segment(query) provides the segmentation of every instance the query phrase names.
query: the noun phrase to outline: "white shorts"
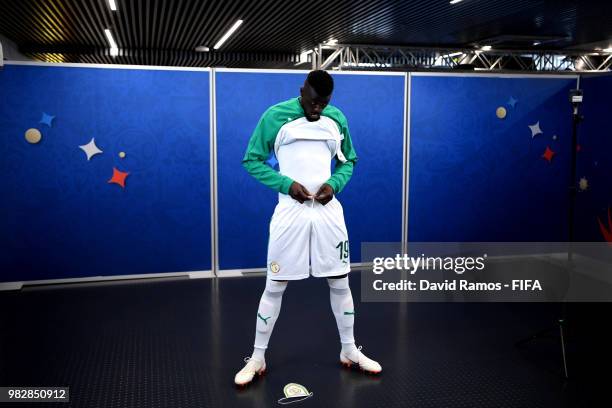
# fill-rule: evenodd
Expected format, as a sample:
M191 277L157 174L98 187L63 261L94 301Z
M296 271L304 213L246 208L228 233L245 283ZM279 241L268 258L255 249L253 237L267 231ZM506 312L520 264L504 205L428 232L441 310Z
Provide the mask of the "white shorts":
M315 201L307 201L301 204L289 196L281 195L271 220L268 246L267 267L267 275L270 279L279 280L296 280L308 278L311 272L314 277L326 277L342 275L350 271L349 245L348 236L341 204L335 197L329 202L325 206Z

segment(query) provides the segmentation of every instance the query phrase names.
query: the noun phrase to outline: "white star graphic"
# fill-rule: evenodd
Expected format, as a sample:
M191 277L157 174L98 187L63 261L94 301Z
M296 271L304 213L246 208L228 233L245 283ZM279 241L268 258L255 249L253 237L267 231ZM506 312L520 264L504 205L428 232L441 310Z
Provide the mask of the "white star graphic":
M529 125L529 127L532 133L532 137L533 139L536 135L541 134L543 133L541 129L540 128L539 121L533 125Z
M582 177L579 182L579 186L580 190L584 191L588 189L588 180L584 177Z
M84 145L80 145L79 148L83 150L86 153L88 162L94 155L99 154L104 152L98 148L95 143L95 138L92 138L90 142L88 144Z

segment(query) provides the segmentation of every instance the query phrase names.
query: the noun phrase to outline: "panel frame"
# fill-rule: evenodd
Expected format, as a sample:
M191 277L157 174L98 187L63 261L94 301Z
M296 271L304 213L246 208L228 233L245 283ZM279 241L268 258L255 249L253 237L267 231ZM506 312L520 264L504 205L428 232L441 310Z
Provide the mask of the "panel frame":
M211 269L202 271L158 273L151 274L100 276L15 282L0 282L0 290L19 289L25 285L42 285L85 282L97 282L117 280L174 277L205 278L263 275L265 268L219 270L218 237L217 157L216 72L253 73L276 73L307 74L311 70L272 69L214 68L108 64L64 63L51 63L31 61L7 61L3 64L9 65L111 69L148 70L198 72L208 72L209 77L210 153L210 178L211 200L210 206L211 226ZM477 72L461 73L427 72L343 71L331 71L335 75L363 75L404 76L404 102L402 180L402 249L406 250L409 238L408 234L410 178L410 154L411 92L412 76L469 77L521 78L576 79L578 90L580 85L580 74L561 74L481 73ZM364 267L363 263L350 263L353 268L358 269Z
M79 283L104 282L122 280L133 280L163 278L178 278L183 277L192 279L205 278L214 278L215 274L214 253L211 253L211 269L207 270L142 274L135 274L104 276L93 276L69 278L44 279L40 280L14 281L0 282L0 291L9 290L21 290L24 286L57 285L62 284ZM68 68L116 69L135 70L170 71L193 72L204 72L209 73L209 82L214 72L214 68L161 66L110 64L63 63L54 63L31 61L19 61L5 60L3 65ZM213 105L209 103L209 112L211 119L214 118L216 123L216 112L213 108ZM211 194L211 230L216 219L213 215L212 208L213 203ZM211 176L211 192L212 194L212 182L217 180ZM213 95L209 86L210 99ZM215 157L215 171L216 169L216 155ZM214 139L216 149L216 136ZM212 144L209 149L212 151ZM211 121L211 129L213 128Z
M409 76L409 72L360 71L359 71L330 71L334 75L338 74L343 75L387 76L404 77L404 103L403 110L404 114L403 123L403 144L402 149L403 153L402 168L402 218L404 213L404 209L408 202L404 203L406 195L406 185L407 181L406 177L407 157L405 153L406 149L407 131L410 130L406 127L407 119L407 100L410 95L406 91L406 81ZM258 73L269 74L273 73L290 74L299 74L303 75L308 74L311 70L270 69L230 68L216 68L213 72L226 73ZM214 274L215 277L235 277L258 276L265 276L266 268L240 268L236 269L217 269ZM362 269L366 264L359 262L351 262L351 268ZM405 229L406 223L402 219L402 244L406 244L403 237L408 232ZM215 250L216 259L212 262L219 267L218 249L218 244ZM218 212L217 217L213 224L218 227ZM215 179L214 184L217 185L216 177L217 177L216 168L214 175Z
M408 76L411 82L412 77L471 77L494 78L520 78L561 79L576 79L576 86L579 90L581 74L553 74L545 73L541 74L501 73L488 73L470 72L464 73L426 72L408 72ZM411 137L410 132L411 107L409 103L412 95L408 94L408 104L407 113L408 117L407 132L408 153L407 159L408 165L406 183L404 187L406 192L405 195L406 204L405 225L405 240L402 244L402 250L407 254L407 246L409 241L409 237L408 233L409 229L409 198L410 190L409 169L410 141Z
M7 60L3 62L6 65L42 66L47 67L58 67L81 68L91 68L114 69L141 70L181 71L188 72L198 71L199 72L210 72L212 68L194 67L185 67L163 66L136 65L116 64L97 64L75 63L54 63L31 61L11 61Z

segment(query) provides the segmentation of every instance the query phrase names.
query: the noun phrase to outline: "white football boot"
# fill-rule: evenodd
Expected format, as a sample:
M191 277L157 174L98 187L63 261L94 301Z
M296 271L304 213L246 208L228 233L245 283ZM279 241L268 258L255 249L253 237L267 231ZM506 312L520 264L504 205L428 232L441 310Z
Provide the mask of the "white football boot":
M243 360L247 363L235 376L235 384L239 386L244 386L252 382L256 374L260 376L265 375L266 365L265 361L263 361L249 357L247 357Z
M382 369L381 365L377 362L371 359L366 356L361 352L362 346L359 346L356 352L352 352L350 356L345 354L341 350L340 357L340 361L342 365L348 368L352 367L354 364L359 366L360 369L364 371L372 374L376 374L381 373Z

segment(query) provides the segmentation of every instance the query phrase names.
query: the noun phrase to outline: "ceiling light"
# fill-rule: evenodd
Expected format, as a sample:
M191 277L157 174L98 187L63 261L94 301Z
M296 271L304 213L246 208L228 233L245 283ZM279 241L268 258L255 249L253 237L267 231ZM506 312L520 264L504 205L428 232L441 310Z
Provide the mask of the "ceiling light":
M108 2L109 6L112 11L117 11L117 8L115 0L108 0Z
M451 0L450 3L451 4L456 4L462 1L463 0Z
M224 43L238 28L243 22L243 20L237 20L234 24L215 45L214 48L215 50L220 48Z
M303 52L300 55L300 63L304 63L308 62L308 55L309 55L314 51L310 50L309 51Z
M537 46L541 44L542 43L538 41L534 41L536 42L533 42L533 46Z
M486 45L482 47L481 50L484 51L490 51L492 48L492 46L488 45Z
M612 47L607 48L603 49L603 52L612 53Z
M308 59L308 55L312 54L313 52L313 50L307 50L309 51L302 52L300 55L299 60L298 62L293 65L296 66L309 62Z
M209 47L205 46L197 46L195 49L196 52L208 52L210 51Z
M118 47L115 41L114 40L112 35L109 29L104 30L110 46L110 50L111 56L117 56L118 54Z
M338 40L333 38L330 38L327 42L327 44L332 45L336 45L338 42Z

